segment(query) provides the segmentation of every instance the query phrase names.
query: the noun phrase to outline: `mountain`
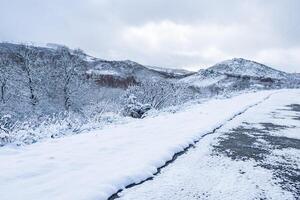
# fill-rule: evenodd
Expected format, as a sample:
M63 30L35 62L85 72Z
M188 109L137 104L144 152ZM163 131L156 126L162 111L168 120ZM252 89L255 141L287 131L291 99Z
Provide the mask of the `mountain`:
M280 71L259 63L241 58L235 58L233 59L224 61L216 64L204 70L200 70L195 74L188 77L184 78L180 81L188 84L196 89L204 91L206 90L218 93L224 91L228 92L237 91L248 89L268 89L291 88L300 87L300 79L298 75L284 72Z
M0 43L0 116L8 114L19 117L25 118L33 114L41 115L57 113L71 110L80 113L98 110L102 110L115 112L119 112L124 105L122 100L127 88L133 85L141 85L142 82L147 82L144 86L151 86L154 90L158 89L162 95L164 92L157 87L164 87L167 85L172 89L172 84L181 78L191 74L183 70L164 70L160 68L147 67L135 62L127 60L123 61L110 61L97 58L91 56L79 49L70 49L62 45L53 44L49 44L45 47L34 46L30 45L6 43ZM154 94L153 91L148 94Z
M89 69L87 72L88 77L92 79L102 86L113 87L118 87L126 89L128 86L137 84L143 81L158 81L166 79L178 79L184 77L189 73L184 73L183 70L180 74L178 70L162 70L159 68L147 67L135 62L127 60L123 61L110 61L99 59L95 59L89 62Z
M175 78L183 78L194 74L197 72L190 71L183 69L177 69L167 68L152 66L145 66L148 68L167 75L168 77Z
M280 71L259 63L241 58L232 58L234 59L224 61L216 64L208 69L208 70L213 71L224 74L228 74L233 75L242 76L259 77L264 78L283 79L287 78L289 75L288 73Z
M203 96L211 96L246 90L291 88L300 87L300 74L291 74L276 70L262 64L240 58L224 61L209 68L195 73L184 70L145 66L129 60L121 61L109 61L93 57L78 49L73 50L62 45L50 44L45 47L40 47L20 44L0 43L0 116L8 114L18 117L22 116L25 118L33 113L39 115L58 113L70 110L81 114L106 111L119 112L125 106L122 98L130 92L135 92L138 103L149 104L155 99L156 103L162 105L172 105ZM170 103L161 103L165 101L174 97ZM132 85L139 86L128 89Z

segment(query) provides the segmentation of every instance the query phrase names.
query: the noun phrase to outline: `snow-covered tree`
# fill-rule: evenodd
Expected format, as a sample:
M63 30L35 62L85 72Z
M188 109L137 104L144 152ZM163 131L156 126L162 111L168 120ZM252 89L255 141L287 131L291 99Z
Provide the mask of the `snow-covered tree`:
M79 98L75 96L74 97L74 93L79 90L83 83L82 80L83 72L82 68L84 68L84 63L82 59L78 56L77 51L71 52L71 50L66 47L61 47L57 50L56 55L56 62L57 68L59 71L59 78L61 82L63 98L63 102L65 110L70 110L71 107L73 102L74 102L74 98Z
M165 80L159 81L145 81L133 86L128 88L125 95L125 111L138 110L143 109L143 104L147 109L151 108L159 110L160 109L170 106L178 105L197 97L197 93L187 86L183 84L181 85ZM128 113L134 113L133 111Z
M7 99L7 95L6 94L8 85L8 81L11 71L10 69L11 65L11 61L8 56L7 54L1 54L0 59L0 97L1 103L5 104Z
M125 105L123 110L123 114L126 116L129 116L135 118L142 118L145 113L152 108L150 104L143 104L137 101L136 95L135 97L134 94L127 93L124 98L125 100Z
M39 100L38 96L34 79L34 70L38 67L39 63L39 51L38 51L32 46L24 44L18 46L17 50L15 53L16 61L17 63L25 73L24 74L27 80L27 86L29 90L29 96L30 102L32 106L36 106Z

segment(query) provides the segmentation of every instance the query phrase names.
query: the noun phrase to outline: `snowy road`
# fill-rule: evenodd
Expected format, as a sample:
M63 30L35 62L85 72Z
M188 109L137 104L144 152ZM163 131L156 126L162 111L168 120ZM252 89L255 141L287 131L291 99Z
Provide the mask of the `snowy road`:
M206 136L196 144L195 148L191 149L172 163L151 180L147 181L140 185L127 189L120 194L122 200L133 200L137 199L150 200L163 200L170 199L174 200L209 199L215 200L238 199L276 199L280 200L289 199L300 199L300 92L294 93L282 93L276 94L264 102L248 110L243 114L235 118L213 134Z
M297 104L300 94L300 90L282 90L280 91L265 91L254 93L244 94L227 99L213 99L204 103L190 106L175 114L167 113L157 116L133 121L129 123L87 133L53 140L49 140L23 147L1 147L0 152L0 200L41 200L45 199L58 200L81 199L79 200L106 199L118 191L133 183L139 183L154 175L159 167L164 166L174 155L200 139L198 145L202 148L195 148L179 158L174 164L166 167L162 174L155 176L154 180L145 183L126 191L124 198L131 199L190 199L188 195L192 194L201 191L213 199L221 196L228 197L233 194L242 196L252 191L256 196L266 190L266 195L270 195L268 189L279 198L292 197L293 193L283 190L280 184L276 184L267 161L280 158L272 155L287 154L292 161L300 156L297 148L285 148L278 151L270 151L263 160L266 167L258 166L259 162L249 158L245 162L240 159L234 160L224 152L233 150L221 143L222 139L213 139L219 136L226 136L225 127L213 134L201 138L234 117L252 107L247 114L259 110L267 111L269 107L276 109L270 112L280 112L279 117L284 114L284 120L269 118L275 120L274 124L286 125L299 124L296 111L291 111L292 107L285 107L285 105ZM260 122L265 122L266 116L258 112L251 115L240 115ZM289 128L273 134L284 134L292 138L298 135L290 130L298 130ZM233 120L228 126L228 130L240 125L244 120ZM253 145L262 142L269 144L264 138L258 138ZM211 146L213 141L220 141L219 148ZM296 165L298 166L298 160L294 160ZM284 110L277 110L280 106Z

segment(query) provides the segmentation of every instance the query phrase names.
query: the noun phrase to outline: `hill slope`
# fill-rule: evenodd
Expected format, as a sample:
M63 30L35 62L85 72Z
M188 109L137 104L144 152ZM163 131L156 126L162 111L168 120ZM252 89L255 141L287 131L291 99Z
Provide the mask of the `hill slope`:
M40 115L51 114L70 110L81 113L94 109L102 110L104 105L106 111L114 111L119 112L124 103L120 100L127 88L133 85L144 86L136 89L142 98L147 94L149 100L157 98L157 94L166 96L162 99L169 98L168 93L174 88L178 91L173 93L174 98L179 99L180 94L188 94L189 97L210 96L238 91L253 89L294 88L300 86L300 77L296 74L291 74L276 70L262 64L240 58L221 62L205 70L195 73L184 70L145 66L132 61L109 61L93 57L86 54L81 50L73 50L61 45L50 45L46 47L39 47L27 45L6 43L0 43L0 114L9 114L17 116L25 116L34 113ZM152 103L139 101L145 103Z
M234 59L221 62L215 65L204 70L200 70L199 72L194 75L185 78L180 81L187 83L191 86L197 89L206 90L212 92L217 92L224 91L228 92L237 91L248 89L263 89L294 88L300 86L300 77L296 74L292 74L280 71L259 63L252 61L240 58L234 58Z
M224 74L238 75L243 76L260 77L278 79L284 79L288 77L289 75L288 73L277 70L257 62L248 60L241 58L232 58L234 59L224 61L216 64L208 69L208 70L218 72Z

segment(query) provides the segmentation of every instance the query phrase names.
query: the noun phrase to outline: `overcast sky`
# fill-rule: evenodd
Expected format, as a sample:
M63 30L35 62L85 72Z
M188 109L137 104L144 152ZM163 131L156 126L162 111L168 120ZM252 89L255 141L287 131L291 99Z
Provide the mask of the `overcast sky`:
M0 0L0 40L12 42L33 42L37 44L53 43L64 44L72 48L79 48L96 57L113 60L129 59L144 64L164 67L183 68L194 70L207 67L223 60L235 57L241 57L258 61L276 68L291 72L300 72L300 0L171 0L25 0Z

